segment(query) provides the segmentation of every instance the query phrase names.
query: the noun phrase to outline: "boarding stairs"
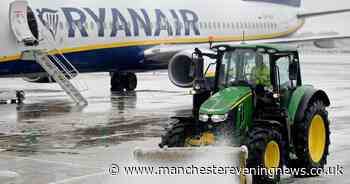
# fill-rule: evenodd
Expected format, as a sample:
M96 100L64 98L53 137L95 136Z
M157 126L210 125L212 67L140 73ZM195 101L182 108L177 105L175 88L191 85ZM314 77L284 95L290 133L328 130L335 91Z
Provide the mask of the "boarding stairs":
M56 42L50 42L50 38L48 40L46 34L40 34L42 38L40 40L38 34L39 36L38 30L34 27L38 27L35 17L26 0L14 0L10 5L10 13L9 20L10 26L18 44L18 49L21 50L21 60L28 60L32 61L35 60L50 76L54 81L58 83L67 94L72 98L74 102L80 105L87 105L88 103L86 99L82 95L78 89L79 88L78 83L73 84L70 80L71 79L79 74L78 70L74 67L66 57L57 49L48 49L51 50L49 53L47 48L59 48L55 46ZM40 42L44 40L47 42L46 45ZM45 24L46 27L49 27L49 24Z
M67 93L76 104L84 106L88 104L87 100L84 97L80 92L77 86L73 84L70 80L79 74L78 70L73 66L63 54L58 57L54 55L50 55L47 51L41 50L33 50L33 55L37 63L40 64L43 69L53 78L55 82L59 84L63 90Z

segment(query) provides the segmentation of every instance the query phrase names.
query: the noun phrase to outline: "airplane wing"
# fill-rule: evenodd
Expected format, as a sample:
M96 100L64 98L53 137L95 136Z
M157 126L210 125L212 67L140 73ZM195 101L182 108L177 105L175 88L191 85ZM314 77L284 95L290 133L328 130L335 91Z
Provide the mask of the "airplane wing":
M349 12L350 10L350 9L341 9L337 10L324 11L316 12L308 12L300 13L297 15L299 19L300 18L306 18L318 16L333 14L341 13L345 12Z
M283 38L269 39L265 40L247 41L247 43L268 43L285 44L298 44L307 42L311 42L330 41L334 41L339 40L350 39L350 35L326 35L324 36L320 36L302 37L297 37Z

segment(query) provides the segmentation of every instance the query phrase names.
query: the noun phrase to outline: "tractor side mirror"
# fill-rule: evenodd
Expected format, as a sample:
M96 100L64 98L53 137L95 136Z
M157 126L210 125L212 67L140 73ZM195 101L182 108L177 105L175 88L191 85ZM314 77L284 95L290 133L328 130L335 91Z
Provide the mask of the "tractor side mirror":
M294 61L290 63L289 68L289 78L292 82L293 81L298 79L299 70L299 66L298 62Z

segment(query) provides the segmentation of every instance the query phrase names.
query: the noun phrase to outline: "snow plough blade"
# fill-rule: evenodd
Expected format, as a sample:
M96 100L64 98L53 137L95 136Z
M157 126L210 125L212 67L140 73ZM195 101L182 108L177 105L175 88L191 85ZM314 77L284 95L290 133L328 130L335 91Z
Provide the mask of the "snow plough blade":
M169 148L147 149L136 149L134 152L134 159L139 163L144 165L161 166L168 166L175 167L184 166L182 167L194 165L202 168L209 167L213 165L220 166L235 168L240 171L246 168L246 161L248 157L248 150L246 146L236 147L211 147L185 147ZM250 176L240 172L235 174L236 177L232 179L236 181L232 183L248 184L251 182Z

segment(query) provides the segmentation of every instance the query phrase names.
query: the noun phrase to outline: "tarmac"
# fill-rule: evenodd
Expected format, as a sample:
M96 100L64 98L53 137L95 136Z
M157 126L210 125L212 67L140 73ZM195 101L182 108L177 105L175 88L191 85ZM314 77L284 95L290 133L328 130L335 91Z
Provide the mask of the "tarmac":
M0 79L0 91L15 90L24 90L26 94L25 104L6 104L0 105L0 184L75 184L82 183L86 184L105 183L152 183L148 179L156 176L128 176L123 173L123 167L134 164L132 154L135 148L156 148L160 140L160 136L170 117L176 115L190 112L191 104L191 97L186 89L177 88L170 83L166 72L151 72L138 74L139 86L136 92L114 94L109 91L109 74L103 73L83 74L74 80L86 84L89 89L83 93L89 102L88 106L83 108L75 106L56 84L35 84L26 82L18 78ZM290 176L283 176L281 183L295 184L308 183L326 184L331 183L350 183L350 145L348 141L350 137L350 84L350 56L306 56L302 60L302 73L305 84L312 84L316 87L325 90L331 99L331 106L328 110L331 122L331 146L327 167L337 167L343 170L342 175L334 176L323 176L308 178L297 178ZM178 183L171 176L157 176L169 183ZM116 175L111 172L117 164L121 172Z

